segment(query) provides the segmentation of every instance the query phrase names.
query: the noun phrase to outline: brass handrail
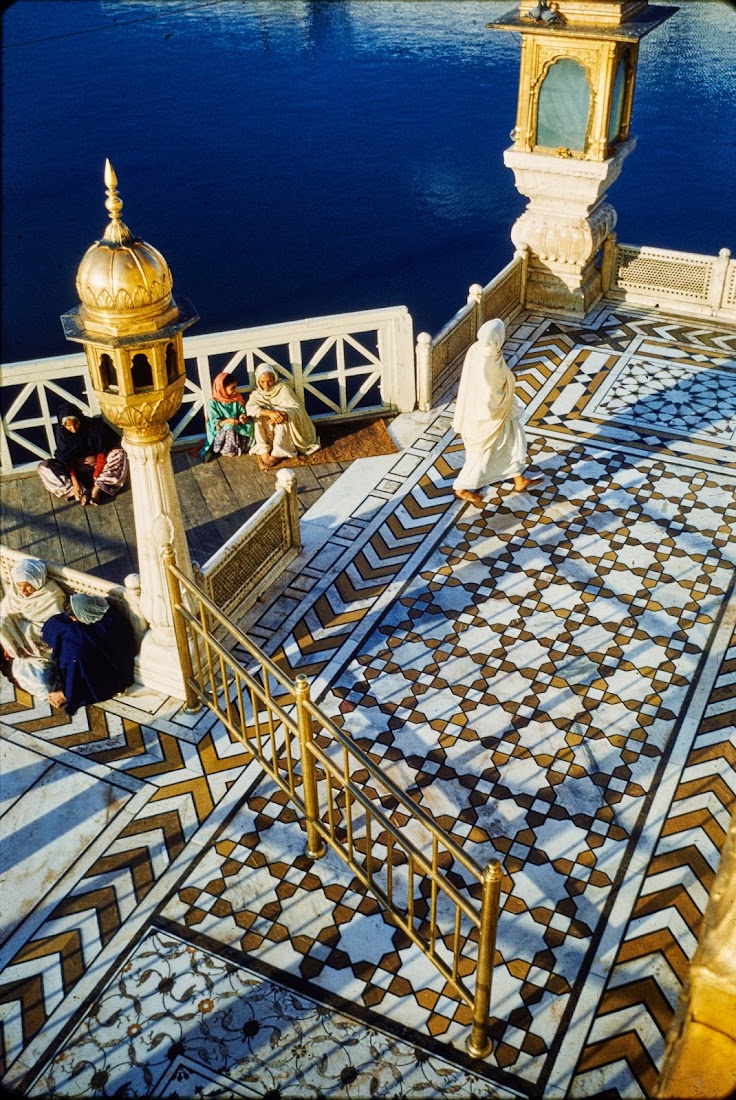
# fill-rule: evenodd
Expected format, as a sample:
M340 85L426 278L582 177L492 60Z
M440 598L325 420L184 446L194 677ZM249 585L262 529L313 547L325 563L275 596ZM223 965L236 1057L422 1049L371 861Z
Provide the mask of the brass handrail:
M492 975L503 872L499 861L493 858L484 869L475 861L342 730L310 700L308 680L301 674L293 681L176 566L172 548L162 547L189 709L202 701L252 754L304 817L307 836L305 852L311 859L321 858L328 845L342 858L356 878L380 902L390 918L428 958L454 992L472 1011L472 1031L465 1047L473 1057L485 1058L493 1047L488 1033ZM229 638L257 663L251 672L211 632L213 622L224 628ZM448 877L446 863L462 866L469 880L458 886ZM443 933L440 924L442 898L455 914L451 929ZM355 776L366 772L373 790ZM392 818L398 813L409 821L399 825ZM412 836L423 829L425 845ZM477 942L477 957L467 951ZM475 974L474 989L467 980ZM479 906L472 893L480 894Z

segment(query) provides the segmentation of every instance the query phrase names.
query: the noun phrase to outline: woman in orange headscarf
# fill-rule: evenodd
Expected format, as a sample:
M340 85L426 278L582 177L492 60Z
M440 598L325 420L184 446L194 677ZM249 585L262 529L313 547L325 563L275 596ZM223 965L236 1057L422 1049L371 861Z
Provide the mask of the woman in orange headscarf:
M245 400L238 390L235 378L227 372L221 372L215 378L212 385L212 397L207 406L206 441L200 455L205 461L217 455L225 457L242 455L248 453L253 435L253 426L251 418L247 415Z

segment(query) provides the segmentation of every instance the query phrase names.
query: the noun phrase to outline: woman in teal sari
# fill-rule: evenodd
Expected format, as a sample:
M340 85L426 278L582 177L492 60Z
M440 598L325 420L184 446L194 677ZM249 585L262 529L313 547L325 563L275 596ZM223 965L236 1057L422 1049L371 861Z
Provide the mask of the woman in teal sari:
M215 377L212 386L212 397L207 406L206 433L206 441L200 453L205 462L218 455L234 457L248 453L253 435L253 426L251 418L246 414L245 401L238 390L236 380L228 372L222 372Z

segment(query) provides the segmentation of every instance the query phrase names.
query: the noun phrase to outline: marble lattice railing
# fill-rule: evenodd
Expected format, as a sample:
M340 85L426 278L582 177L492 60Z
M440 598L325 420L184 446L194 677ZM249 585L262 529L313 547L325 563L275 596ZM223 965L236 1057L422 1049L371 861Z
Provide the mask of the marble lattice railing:
M405 305L293 321L280 324L186 337L184 341L187 380L181 408L171 422L174 439L181 444L194 444L204 433L203 408L211 393L211 379L222 370L233 374L242 390L253 388L255 368L262 363L272 364L278 376L291 384L315 421L380 415L387 412L401 412L413 410L416 398L412 320ZM90 415L99 413L83 352L74 354L6 364L0 368L0 402L2 410L0 433L0 463L3 474L29 470L54 451L54 408L60 399L68 400Z
M427 333L420 333L417 338L416 352L417 372L417 399L419 408L426 411L443 395L458 378L464 355L475 339L478 329L486 320L497 317L508 323L522 308L526 268L526 255L519 251L505 268L486 285L472 284L469 289L467 302L434 337Z
M261 506L204 565L194 567L198 582L209 597L230 618L237 621L262 593L297 555L301 546L298 509L296 493L297 479L292 469L283 469L276 473L276 490Z
M65 592L70 595L76 592L101 596L113 603L129 620L139 642L148 625L140 612L140 577L135 573L129 574L122 585L82 572L64 564L46 561L46 566L49 577L58 583ZM12 570L17 563L35 556L0 543L0 587L4 594L10 586Z
M703 316L728 323L736 320L736 262L727 248L722 248L717 256L687 253L651 247L639 247L617 243L614 235L605 242L603 258L604 288L610 298L667 312Z

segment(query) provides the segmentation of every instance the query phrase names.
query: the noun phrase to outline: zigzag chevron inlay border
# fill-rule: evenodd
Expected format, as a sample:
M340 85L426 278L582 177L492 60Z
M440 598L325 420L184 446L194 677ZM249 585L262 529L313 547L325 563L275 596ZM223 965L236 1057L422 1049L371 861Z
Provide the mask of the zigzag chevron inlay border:
M736 723L736 631L712 690L695 739L602 996L574 1076L570 1095L585 1098L605 1089L612 1098L652 1094L662 1062L666 1033L672 1022L689 963L695 951L703 916L732 814L736 808L736 748L732 739Z

